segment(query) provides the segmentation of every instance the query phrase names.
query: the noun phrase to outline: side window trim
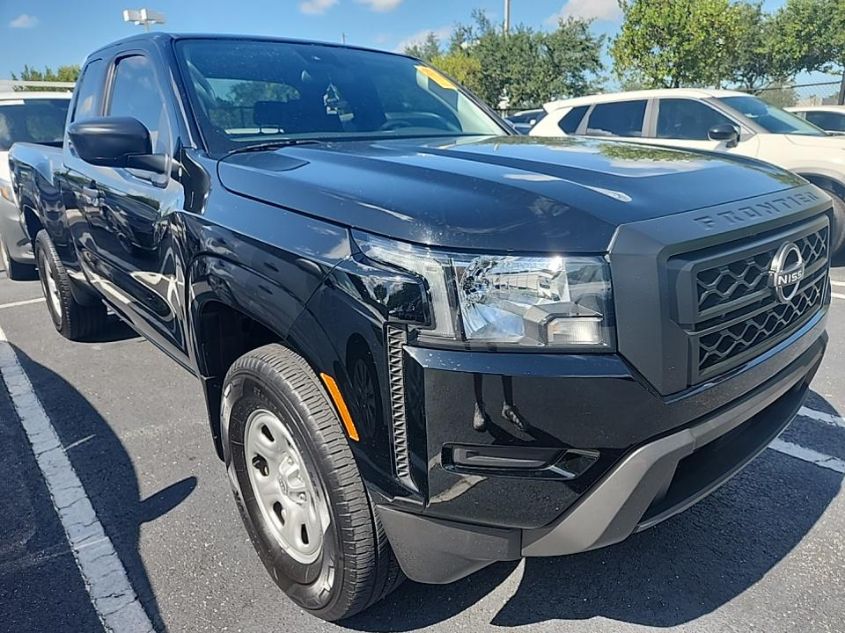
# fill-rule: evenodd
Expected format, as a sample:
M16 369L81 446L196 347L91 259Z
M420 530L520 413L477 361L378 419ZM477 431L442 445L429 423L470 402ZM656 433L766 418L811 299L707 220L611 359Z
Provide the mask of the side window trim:
M641 138L656 138L657 126L657 122L659 111L659 100L653 97L647 99Z
M594 103L589 106L587 110L582 117L575 134L581 136L585 136L588 126L588 122L597 104Z

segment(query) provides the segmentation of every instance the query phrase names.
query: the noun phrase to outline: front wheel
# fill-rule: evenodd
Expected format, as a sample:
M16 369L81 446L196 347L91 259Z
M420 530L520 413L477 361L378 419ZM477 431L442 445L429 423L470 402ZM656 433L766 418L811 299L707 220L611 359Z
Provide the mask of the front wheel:
M331 622L351 616L383 597L401 581L401 574L359 473L341 423L318 378L302 358L280 345L268 345L245 354L232 365L225 379L223 390L223 421L228 423L226 461L240 513L256 550L273 579L295 603L316 616Z
M845 201L839 191L835 192L829 188L824 188L825 192L831 197L833 204L833 219L831 227L831 237L830 241L831 247L831 253L835 255L841 253L845 250Z

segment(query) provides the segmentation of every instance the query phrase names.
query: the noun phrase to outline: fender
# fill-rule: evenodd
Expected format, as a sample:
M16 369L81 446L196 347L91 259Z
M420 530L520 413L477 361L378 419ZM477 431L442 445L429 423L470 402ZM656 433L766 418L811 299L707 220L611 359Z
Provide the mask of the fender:
M297 292L285 286L283 273L287 263L264 252L265 267L272 274L263 274L225 257L208 254L200 255L194 259L188 269L187 300L187 332L189 356L202 383L213 438L219 457L223 457L223 443L220 428L220 394L225 373L236 358L249 349L271 342L277 342L294 347L300 353L297 342L290 340L289 333L294 322L305 309L306 302L330 271L314 264L307 269L312 279L310 283L300 284ZM238 330L245 323L254 324L250 333ZM237 319L234 325L220 322L219 314L226 319ZM307 359L315 367L313 356ZM300 268L297 276L303 276Z

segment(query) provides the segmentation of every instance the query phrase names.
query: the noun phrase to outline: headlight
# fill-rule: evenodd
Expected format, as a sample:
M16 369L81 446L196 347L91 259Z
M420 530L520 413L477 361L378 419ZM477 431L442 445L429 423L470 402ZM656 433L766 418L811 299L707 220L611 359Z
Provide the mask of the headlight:
M5 199L12 203L13 205L17 206L17 202L12 185L10 182L0 178L0 196Z
M367 258L416 274L426 284L431 324L418 330L421 337L503 347L544 347L588 351L609 351L615 345L609 267L604 257L483 255L451 254L359 233L354 238Z

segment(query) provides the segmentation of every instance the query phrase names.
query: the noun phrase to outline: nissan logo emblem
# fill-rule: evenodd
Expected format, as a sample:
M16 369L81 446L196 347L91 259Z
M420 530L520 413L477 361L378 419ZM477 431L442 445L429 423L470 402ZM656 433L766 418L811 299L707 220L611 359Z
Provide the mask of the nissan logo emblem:
M786 303L792 300L798 292L800 284L805 274L805 263L800 249L794 242L786 242L778 249L772 261L770 269L770 278L772 286L778 299L781 303Z

